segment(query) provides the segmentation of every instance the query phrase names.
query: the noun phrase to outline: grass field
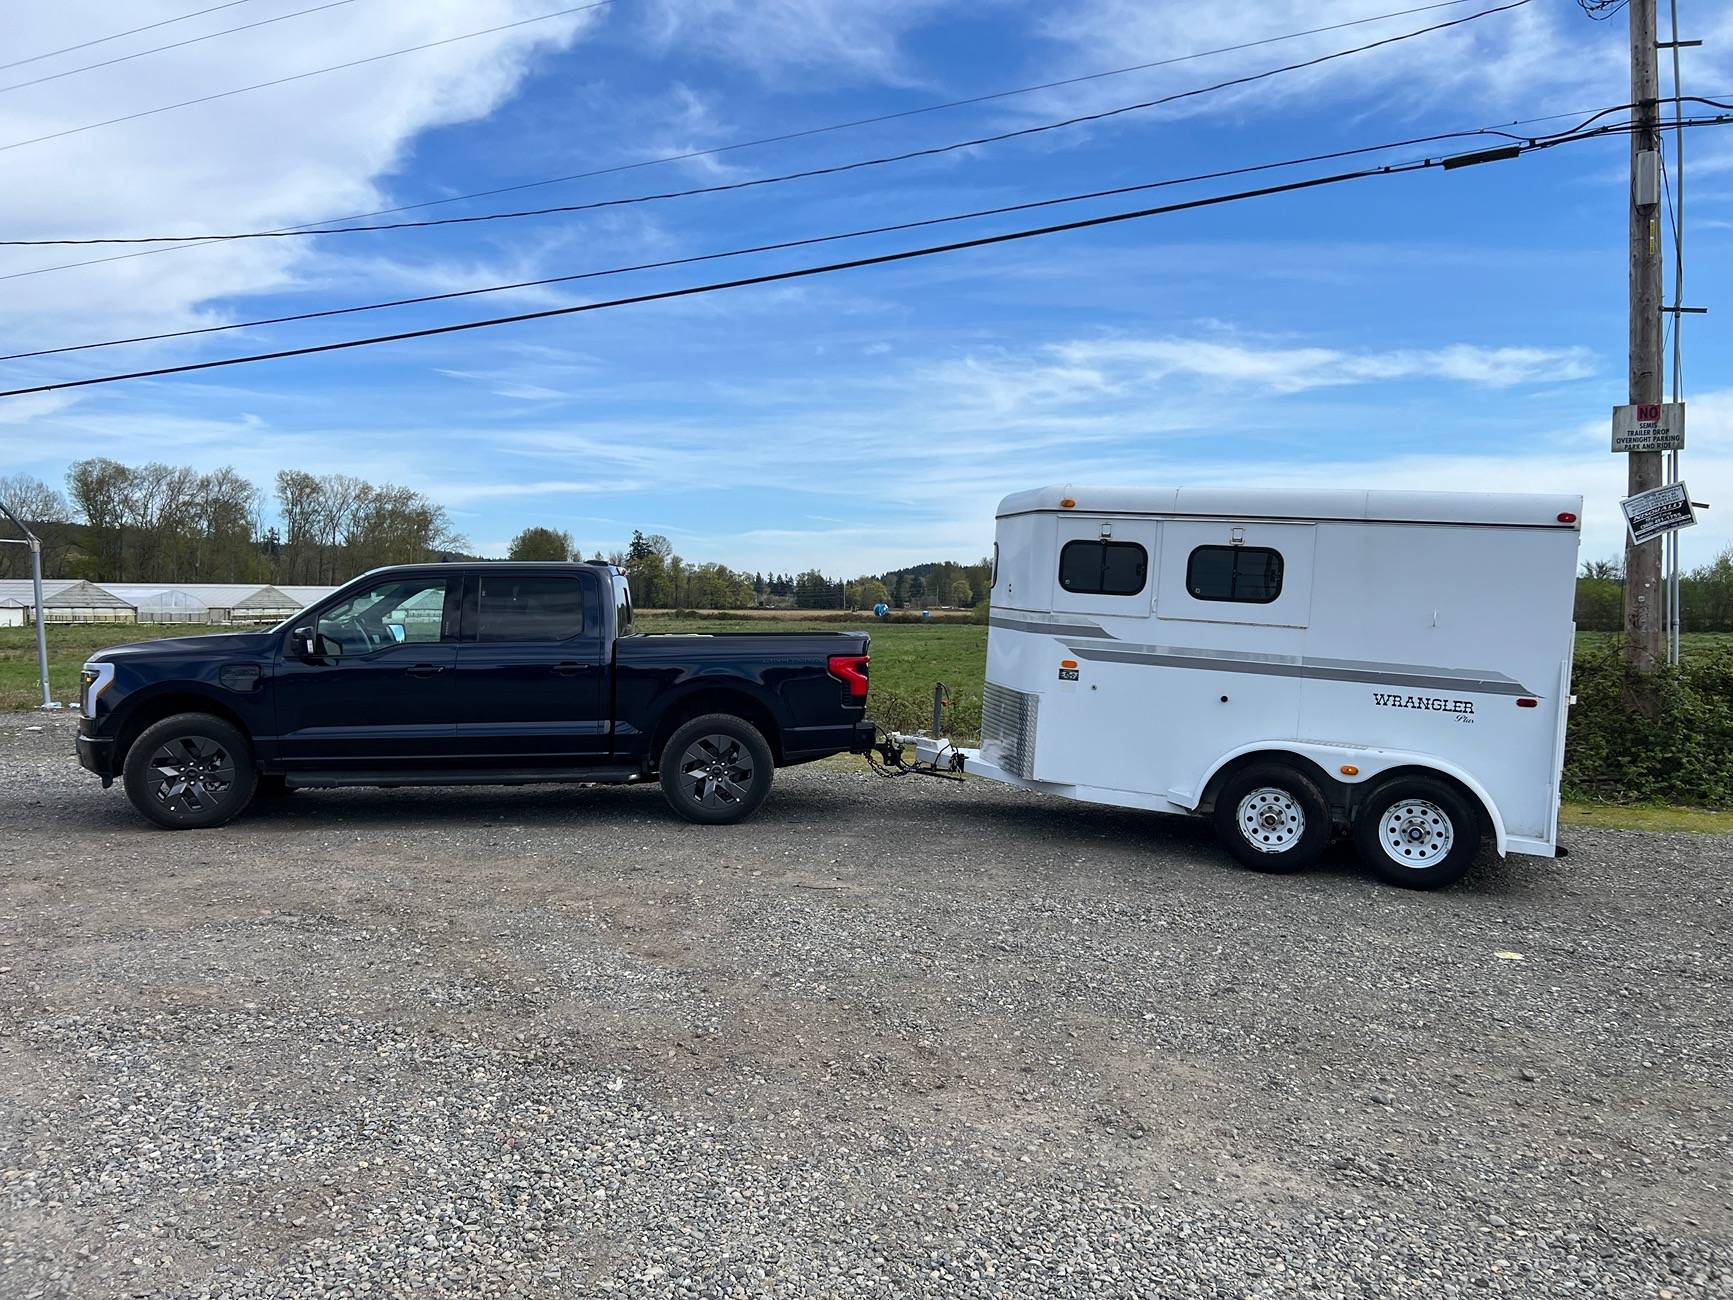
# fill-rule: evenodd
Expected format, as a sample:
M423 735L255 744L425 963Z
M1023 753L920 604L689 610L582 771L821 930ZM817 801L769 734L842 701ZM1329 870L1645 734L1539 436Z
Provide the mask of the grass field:
M46 629L49 652L49 672L52 695L56 701L71 702L77 699L79 669L90 653L108 646L169 636L195 635L243 630L235 627L194 624L156 625L122 624L49 624ZM32 708L40 703L36 644L34 627L0 628L0 708Z

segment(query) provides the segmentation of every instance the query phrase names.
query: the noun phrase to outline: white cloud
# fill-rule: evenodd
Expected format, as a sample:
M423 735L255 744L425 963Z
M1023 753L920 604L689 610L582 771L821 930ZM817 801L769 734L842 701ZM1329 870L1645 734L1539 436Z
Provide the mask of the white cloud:
M1589 354L1583 348L1489 347L1460 344L1443 347L1355 353L1324 347L1263 347L1211 340L1167 337L1149 339L1119 338L1061 344L1050 349L1072 372L1102 376L1107 370L1143 383L1180 375L1259 386L1278 393L1295 393L1321 387L1387 381L1433 379L1502 388L1524 383L1580 379L1592 374Z
M776 77L783 87L790 75L848 76L856 80L906 84L913 79L900 41L909 29L945 7L942 0L875 0L867 5L855 0L655 0L645 5L644 24L654 43L663 50L677 46L688 53L709 53L736 67L745 67L765 78Z
M5 152L8 231L18 237L90 237L163 233L201 233L285 226L390 205L383 177L402 164L417 135L429 128L484 117L513 92L537 52L563 47L608 12L604 9L556 19ZM537 0L506 0L481 10L467 0L422 0L415 4L358 4L72 76L0 98L0 145L208 93L265 81L548 12ZM222 316L203 305L228 296L289 288L317 270L312 241L266 240L176 251L3 281L7 305L0 340L37 346L115 333L150 332L218 323ZM114 25L116 9L90 0L71 0L8 13L8 50L52 50ZM110 254L115 249L34 249L0 251L0 275ZM143 22L185 11L168 0L141 0L126 9L128 20ZM174 29L186 37L230 25L214 15Z

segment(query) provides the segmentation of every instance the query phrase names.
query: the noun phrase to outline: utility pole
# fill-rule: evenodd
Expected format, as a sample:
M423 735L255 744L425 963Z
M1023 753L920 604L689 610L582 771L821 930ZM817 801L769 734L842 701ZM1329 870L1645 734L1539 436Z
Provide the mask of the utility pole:
M1631 103L1635 128L1631 137L1631 180L1629 219L1629 403L1652 404L1662 401L1662 265L1660 231L1660 138L1658 110L1657 0L1630 0ZM1628 667L1640 673L1652 673L1663 660L1662 576L1663 545L1656 539L1637 546L1627 540L1625 559L1624 658ZM1634 495L1663 485L1665 456L1659 450L1628 453L1628 494Z

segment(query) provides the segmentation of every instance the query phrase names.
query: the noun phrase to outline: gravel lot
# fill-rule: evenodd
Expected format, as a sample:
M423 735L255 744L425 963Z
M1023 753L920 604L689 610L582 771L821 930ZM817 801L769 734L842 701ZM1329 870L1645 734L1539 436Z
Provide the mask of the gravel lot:
M978 782L959 788L830 765L787 772L757 820L717 831L674 822L654 789L317 792L262 807L224 831L175 834L150 829L70 760L70 720L0 717L0 1147L4 1296L630 1295L635 1296L1733 1296L1730 839L1577 831L1570 860L1490 862L1454 892L1419 896L1377 885L1345 857L1310 875L1276 880L1238 871L1194 824L1046 801Z

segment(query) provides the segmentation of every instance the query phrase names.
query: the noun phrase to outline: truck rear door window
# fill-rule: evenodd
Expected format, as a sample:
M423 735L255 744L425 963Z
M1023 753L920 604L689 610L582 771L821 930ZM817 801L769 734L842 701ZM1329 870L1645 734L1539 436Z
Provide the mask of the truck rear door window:
M1216 546L1198 546L1190 554L1187 566L1186 583L1188 593L1196 600L1258 604L1273 603L1281 595L1284 567L1281 554L1270 547Z
M522 575L484 575L480 578L477 606L477 640L485 642L546 642L566 640L581 634L584 628L584 592L581 580L573 577Z
M1076 540L1065 544L1060 553L1059 582L1064 591L1075 594L1134 595L1143 591L1147 579L1148 553L1142 545L1127 542Z

